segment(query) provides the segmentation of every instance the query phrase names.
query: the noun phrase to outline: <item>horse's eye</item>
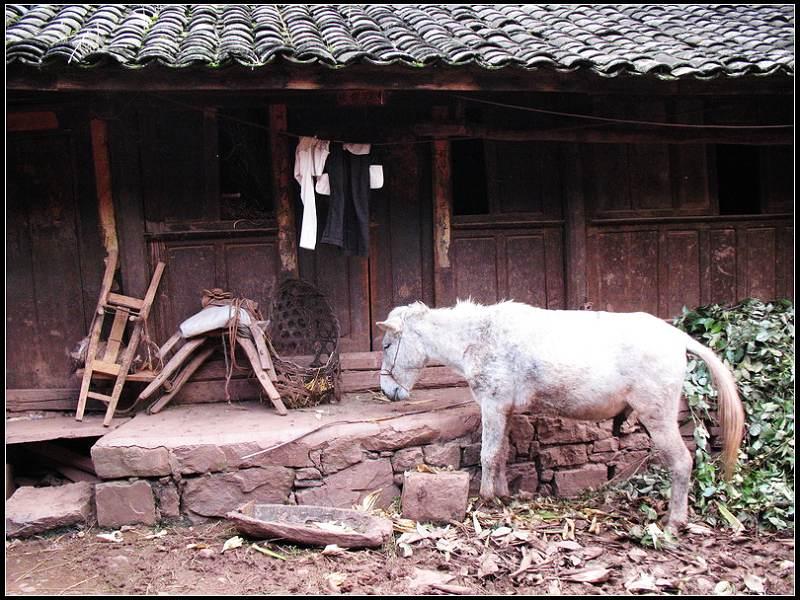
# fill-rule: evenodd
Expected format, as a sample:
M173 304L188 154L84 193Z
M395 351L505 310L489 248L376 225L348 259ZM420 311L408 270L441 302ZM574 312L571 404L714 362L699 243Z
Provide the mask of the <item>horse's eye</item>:
M388 342L383 344L383 350L387 350L391 345L391 342Z

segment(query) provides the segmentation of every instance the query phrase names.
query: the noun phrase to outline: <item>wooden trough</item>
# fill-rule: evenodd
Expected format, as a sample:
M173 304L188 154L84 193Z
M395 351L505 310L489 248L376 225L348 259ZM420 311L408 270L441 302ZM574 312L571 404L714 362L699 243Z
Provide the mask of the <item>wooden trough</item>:
M230 512L225 516L233 522L240 532L257 539L280 539L310 545L323 545L336 544L341 548L381 547L392 534L393 526L391 520L373 516L357 510L317 506L302 506L249 502L235 511Z

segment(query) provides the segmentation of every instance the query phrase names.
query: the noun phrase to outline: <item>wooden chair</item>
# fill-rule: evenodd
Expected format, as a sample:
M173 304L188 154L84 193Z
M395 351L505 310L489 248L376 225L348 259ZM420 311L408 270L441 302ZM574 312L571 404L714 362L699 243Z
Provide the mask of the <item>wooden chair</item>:
M111 251L106 259L106 266L99 299L91 333L75 420L82 421L88 397L108 404L104 421L104 426L109 426L113 417L140 340L143 326L148 316L166 264L160 261L157 265L144 299L140 299L110 292L117 264L118 256L117 251ZM109 395L92 391L93 374L106 374L114 378L113 392ZM106 315L114 314L106 342L105 351L102 357L97 356ZM127 345L123 342L128 331Z

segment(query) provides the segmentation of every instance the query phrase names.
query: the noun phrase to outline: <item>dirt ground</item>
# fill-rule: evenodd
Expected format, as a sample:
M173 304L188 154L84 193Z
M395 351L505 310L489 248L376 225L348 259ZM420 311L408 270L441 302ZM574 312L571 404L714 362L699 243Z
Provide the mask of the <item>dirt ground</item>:
M29 539L6 541L6 593L20 595L93 594L247 595L266 594L304 595L317 594L523 594L528 595L569 594L794 595L794 531L770 534L714 529L697 522L673 544L665 544L660 532L608 503L585 504L538 500L503 506L472 505L464 522L438 526L416 524L394 515L396 533L386 546L378 550L351 550L300 548L284 542L242 539L242 545L222 552L225 542L239 535L226 520L194 526L132 527L115 532L96 529L63 531ZM656 537L658 549L641 544ZM106 542L98 533L119 540Z

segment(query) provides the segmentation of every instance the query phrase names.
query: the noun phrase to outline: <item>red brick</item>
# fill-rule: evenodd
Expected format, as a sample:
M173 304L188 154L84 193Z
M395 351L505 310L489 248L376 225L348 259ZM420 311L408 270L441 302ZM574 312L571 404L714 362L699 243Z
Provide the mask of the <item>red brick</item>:
M152 489L148 482L140 480L132 483L126 482L114 482L100 483L96 485L96 495L97 519L99 527L118 527L123 525L140 524L152 525L156 523L156 516L155 501Z
M595 464L588 464L580 468L555 472L554 477L555 491L558 496L565 497L572 497L577 496L590 489L596 489L606 483L608 479L606 466Z
M446 522L450 520L462 521L466 514L470 476L466 471L430 473L406 472L404 479L402 498L402 513L404 517L418 521L429 522Z

